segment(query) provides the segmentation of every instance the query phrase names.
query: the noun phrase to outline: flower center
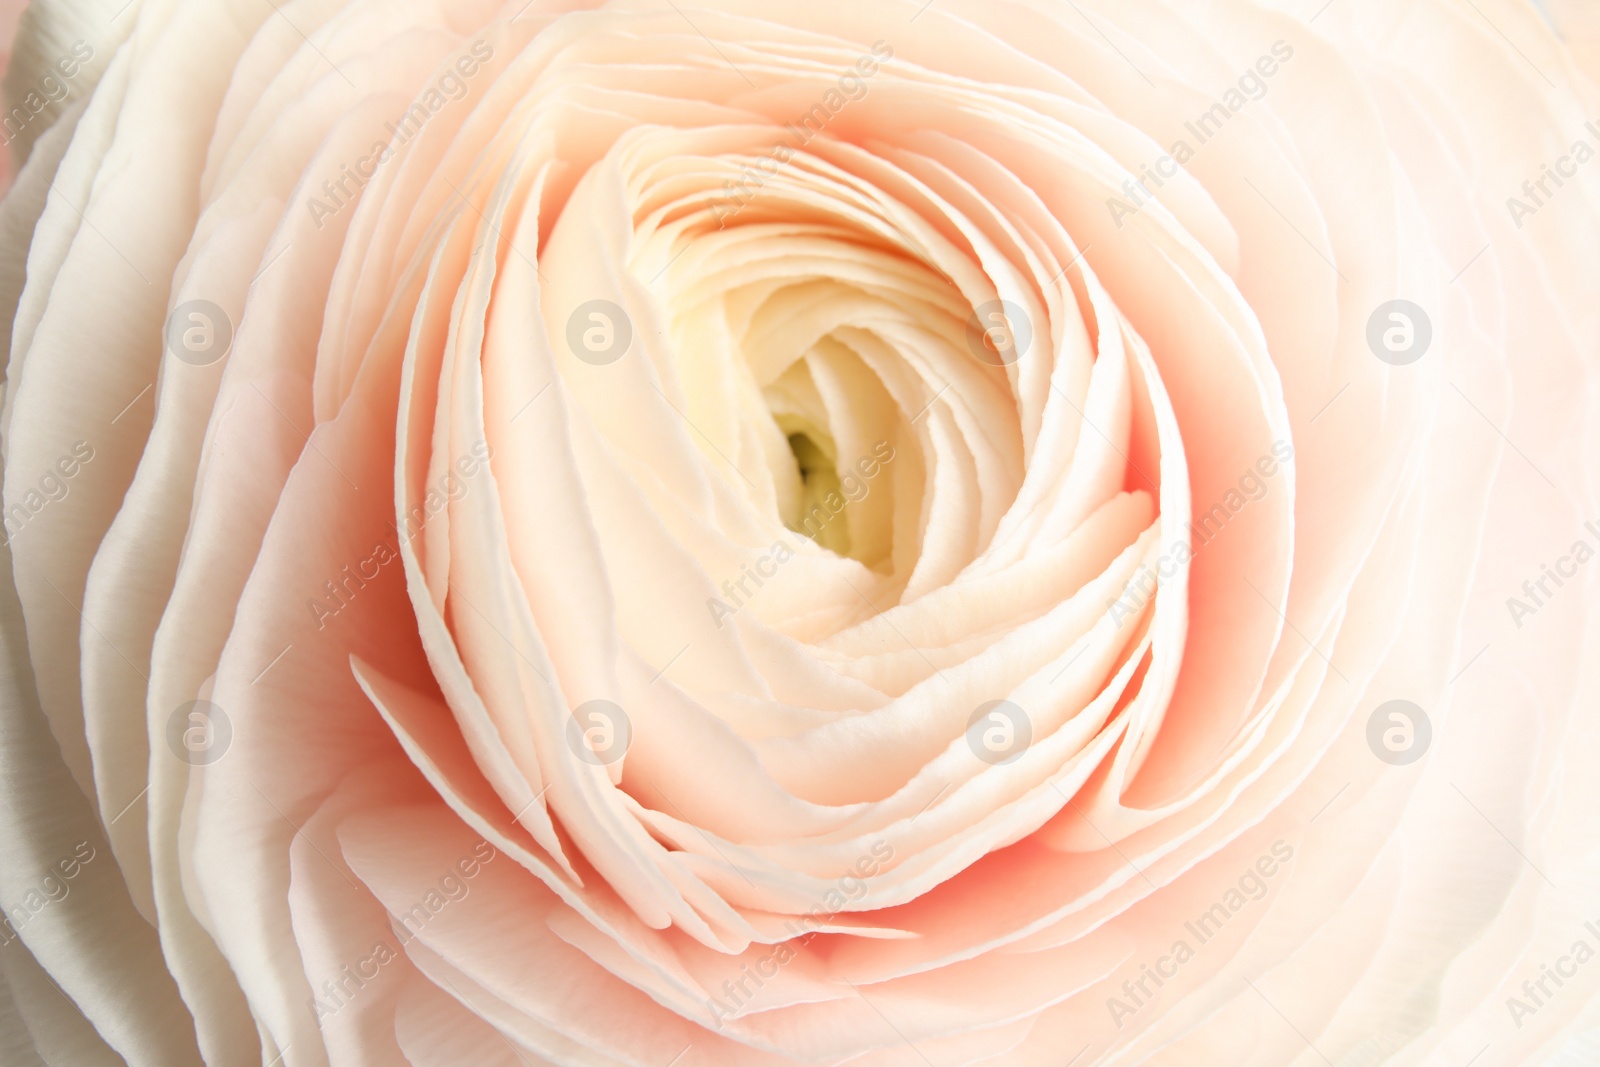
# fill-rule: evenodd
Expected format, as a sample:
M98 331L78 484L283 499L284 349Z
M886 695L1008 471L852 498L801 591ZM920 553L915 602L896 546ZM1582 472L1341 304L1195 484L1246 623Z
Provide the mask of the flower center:
M852 556L849 521L845 513L857 495L854 490L847 494L841 482L834 442L826 432L800 430L788 433L787 439L797 467L801 486L796 508L783 516L786 526L811 538L819 544L841 556ZM805 523L804 518L820 514L826 518L820 523ZM780 428L788 420L779 420Z

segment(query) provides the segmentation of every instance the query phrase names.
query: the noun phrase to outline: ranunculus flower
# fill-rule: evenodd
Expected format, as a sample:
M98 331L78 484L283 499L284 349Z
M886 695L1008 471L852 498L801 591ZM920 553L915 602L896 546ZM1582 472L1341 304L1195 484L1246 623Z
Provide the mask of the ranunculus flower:
M1592 1064L1600 1046L1600 722L1597 706L1600 124L1591 21L1508 2L1159 3L1135 0L311 2L60 3L29 13L6 89L40 89L0 218L8 356L2 429L6 539L0 863L5 1063L834 1065Z

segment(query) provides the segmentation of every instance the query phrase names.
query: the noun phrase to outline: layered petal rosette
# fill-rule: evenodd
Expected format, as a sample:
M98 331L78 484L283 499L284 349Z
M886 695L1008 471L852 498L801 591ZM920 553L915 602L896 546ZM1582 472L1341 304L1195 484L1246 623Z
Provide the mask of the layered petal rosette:
M3 419L10 573L5 903L48 876L71 890L22 915L8 1007L45 1063L52 1040L127 1063L750 1065L1580 1063L1597 1020L1600 936L1594 656L1600 248L1600 109L1580 25L1515 4L942 0L890 3L215 0L40 8L22 24L31 57L84 40L93 91L14 146L21 168L1 209L10 349Z

